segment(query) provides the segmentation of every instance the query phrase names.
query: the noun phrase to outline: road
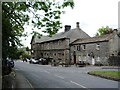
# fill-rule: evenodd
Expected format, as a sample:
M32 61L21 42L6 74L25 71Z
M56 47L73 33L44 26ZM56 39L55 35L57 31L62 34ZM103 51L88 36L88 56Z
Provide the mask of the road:
M103 70L99 68L85 68L69 67L55 67L48 65L28 64L30 63L17 61L15 63L15 67L16 71L24 75L26 79L30 82L33 88L86 88L84 89L93 88L118 88L118 82L116 81L109 80L97 77L90 75L87 74L88 71L90 71ZM104 70L106 70L105 68ZM108 68L107 70L109 70Z

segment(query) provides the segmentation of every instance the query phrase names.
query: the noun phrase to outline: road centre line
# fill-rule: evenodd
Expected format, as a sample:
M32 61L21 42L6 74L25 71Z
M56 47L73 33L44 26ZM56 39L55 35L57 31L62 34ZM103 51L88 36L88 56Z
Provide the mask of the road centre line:
M53 75L62 79L64 79L64 77L54 74L56 75ZM49 73L51 73L45 70L44 71L44 72Z
M14 70L18 70L20 69L16 69Z
M64 79L64 77L57 75L54 76L61 78L62 79Z
M70 82L79 86L83 88L88 88L84 86L73 81L70 81Z
M44 71L44 72L49 73L51 73L45 70Z

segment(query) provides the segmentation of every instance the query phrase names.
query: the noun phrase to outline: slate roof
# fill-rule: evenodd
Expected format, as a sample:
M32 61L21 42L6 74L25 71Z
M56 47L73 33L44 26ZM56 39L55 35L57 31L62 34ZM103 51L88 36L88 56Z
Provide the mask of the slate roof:
M78 39L73 42L72 44L80 44L91 43L96 42L107 41L111 39L111 37L112 39L115 34L113 33L109 34L106 34L108 35L94 37L82 39Z
M79 28L74 28L76 29L72 29L66 32L62 32L54 35L53 37L43 36L40 38L36 37L34 38L35 42L36 43L40 43L49 41L61 39L66 38L70 38L70 43L71 43L77 39L80 38L86 38L91 37L89 35L84 32L84 31Z

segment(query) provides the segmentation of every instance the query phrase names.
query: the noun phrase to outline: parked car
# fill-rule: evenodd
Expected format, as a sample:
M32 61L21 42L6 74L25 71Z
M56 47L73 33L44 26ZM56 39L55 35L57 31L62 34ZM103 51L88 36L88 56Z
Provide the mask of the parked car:
M28 63L29 61L31 60L27 58L26 59Z
M40 58L39 61L42 65L47 65L48 64L48 60L45 58Z
M25 58L23 58L23 62L27 62L27 59Z
M39 64L39 60L31 59L30 59L29 63L32 64Z
M2 59L2 76L7 75L8 75L12 72L12 68L8 60L9 59Z
M10 60L9 58L8 63L11 67L12 69L14 66L14 62L11 58Z

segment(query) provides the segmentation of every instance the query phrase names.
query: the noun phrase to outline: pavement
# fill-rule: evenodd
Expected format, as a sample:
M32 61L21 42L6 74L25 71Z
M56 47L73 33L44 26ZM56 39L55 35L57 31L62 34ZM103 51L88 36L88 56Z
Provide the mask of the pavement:
M93 66L93 65L87 65L87 66L80 67L75 65L68 66L68 67L75 67L75 68L85 68L85 69L117 69L120 70L120 66ZM65 67L65 66L59 65L59 66L55 66L55 67ZM67 67L66 68L67 68Z
M21 73L16 70L14 68L13 71L9 75L6 75L2 77L2 83L3 85L2 85L2 88L3 90L7 88L11 88L12 90L22 90L23 88L29 88L30 90L33 90L33 88L29 81ZM31 88L31 89L30 89Z
M26 88L31 88L31 89L32 90L32 87L33 88L31 84L21 73L16 70L15 83L16 81L16 88L20 89L21 87L21 89Z

